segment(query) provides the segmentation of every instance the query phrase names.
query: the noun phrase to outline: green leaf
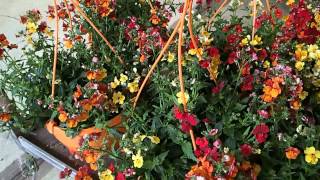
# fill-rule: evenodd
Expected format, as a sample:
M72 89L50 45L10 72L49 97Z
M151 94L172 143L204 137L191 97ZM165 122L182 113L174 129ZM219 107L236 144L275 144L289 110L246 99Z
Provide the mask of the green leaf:
M57 116L58 112L57 111L53 111L53 113L51 115L50 119L53 119Z
M156 157L157 161L157 165L161 165L163 161L164 161L168 154L169 150L165 152L160 154L160 155Z
M184 141L182 145L181 143L182 151L183 151L185 156L189 159L192 160L197 161L197 159L194 155L192 146L190 142L188 142Z
M155 162L151 160L146 160L143 165L144 168L147 169L151 170L154 169L155 165Z

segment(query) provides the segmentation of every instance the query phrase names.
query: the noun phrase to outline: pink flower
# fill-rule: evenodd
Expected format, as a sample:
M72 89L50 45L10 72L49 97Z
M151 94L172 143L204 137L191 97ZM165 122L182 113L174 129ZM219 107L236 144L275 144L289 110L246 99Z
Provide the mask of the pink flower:
M220 147L222 143L220 139L218 139L214 141L213 146L217 148L221 148Z
M218 133L218 129L215 129L215 128L211 130L210 129L209 134L210 136L214 136Z
M265 110L259 110L257 111L259 115L263 118L267 119L270 118L270 114Z

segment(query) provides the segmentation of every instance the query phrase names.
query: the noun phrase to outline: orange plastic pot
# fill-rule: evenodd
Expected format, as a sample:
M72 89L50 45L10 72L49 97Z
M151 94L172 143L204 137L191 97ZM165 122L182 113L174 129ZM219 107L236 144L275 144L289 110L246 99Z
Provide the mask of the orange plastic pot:
M110 137L106 131L95 127L91 127L86 129L82 129L77 136L73 137L68 137L66 134L65 130L64 130L58 126L57 125L55 121L51 120L49 120L46 125L46 129L73 154L80 148L80 142L82 139L84 135L89 135L95 133L100 133L99 139L98 139L93 143L89 145L93 147L97 148L101 147L104 140L107 140L108 144L110 145L115 141L114 137ZM122 118L121 113L110 120L108 122L108 127L112 128L116 128L119 132L124 133L125 129L122 125Z

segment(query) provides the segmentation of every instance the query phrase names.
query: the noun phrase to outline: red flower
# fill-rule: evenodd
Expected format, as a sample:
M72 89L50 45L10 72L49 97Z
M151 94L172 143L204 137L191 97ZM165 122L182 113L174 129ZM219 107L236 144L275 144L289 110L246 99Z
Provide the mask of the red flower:
M202 137L202 138L197 137L196 139L196 143L200 148L200 149L204 150L202 149L208 148L208 141L206 137Z
M240 146L241 154L242 152L243 156L250 156L252 153L252 147L248 144L244 144Z
M179 13L183 13L184 5L184 4L183 2L179 8Z
M238 58L237 52L231 52L228 57L227 62L227 64L233 64Z
M210 61L208 60L202 60L198 62L200 63L198 64L202 67L200 68L204 68L205 69L209 67L210 63Z
M5 35L4 34L0 34L0 47L8 46L10 44Z
M275 7L275 12L274 12L276 17L279 19L282 17L282 10L281 9L277 7L276 9Z
M0 60L2 58L4 53L4 49L0 48Z
M201 156L202 153L200 149L196 149L194 152L194 154L197 158Z
M220 53L218 48L214 47L209 48L207 49L208 53L209 56L215 58L220 57Z
M259 60L263 60L268 57L267 51L264 49L262 49L258 54Z
M48 27L46 22L44 21L42 22L41 22L38 28L39 32L40 32L44 33L47 27Z
M177 107L174 107L173 109L174 115L176 119L181 120L184 118L184 113L180 111L181 110Z
M262 23L261 19L257 18L255 22L255 28L258 29L261 27Z
M24 24L27 22L28 18L27 16L20 16L20 21L23 25Z
M227 40L229 44L234 44L239 40L239 36L234 34L231 34L227 36Z
M195 49L196 48L192 41L190 41L189 44L189 48L191 49ZM195 36L195 40L196 46L199 42L199 39L196 37Z
M246 77L245 75L243 82L241 86L241 91L251 91L253 88L253 83L254 79L253 75L247 75Z
M115 170L114 164L115 163L111 162L108 167L109 170L113 173Z
M216 86L212 88L212 93L217 94L224 88L225 85L223 80L222 82L221 82Z
M251 67L249 63L247 63L243 68L241 74L242 72L242 76L250 75L250 71Z
M190 125L195 126L197 125L197 121L195 115L188 113L187 114L185 119Z
M242 29L241 25L237 24L235 27L236 32L238 33L242 33L243 30Z
M264 143L266 140L268 136L269 131L270 131L268 126L266 124L262 123L258 125L253 129L252 133L255 137L258 143Z
M220 157L218 150L218 148L217 147L213 147L210 152L210 156L216 161L218 161Z
M125 180L126 178L124 174L125 173L119 172L118 172L115 178L115 180Z
M181 125L181 130L186 133L189 133L193 126L196 126L198 122L195 116L195 115L185 112L181 112L178 107L174 107L173 109L174 117L180 121Z
M72 170L67 168L64 168L64 170L60 172L60 176L59 174L60 179L65 179L65 178L70 176L72 172Z

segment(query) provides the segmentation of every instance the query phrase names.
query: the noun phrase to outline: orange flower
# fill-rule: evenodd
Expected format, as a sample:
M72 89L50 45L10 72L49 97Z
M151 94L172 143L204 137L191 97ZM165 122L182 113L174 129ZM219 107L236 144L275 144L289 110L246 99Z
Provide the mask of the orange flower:
M253 164L253 175L255 178L260 174L261 170L261 166L258 164Z
M65 40L64 43L65 48L70 49L73 47L73 42L70 40Z
M102 70L98 70L95 74L95 80L100 81L102 81L107 75L106 70L104 69L100 69Z
M95 79L95 72L93 71L87 71L86 74L88 80L90 80L90 81Z
M81 112L79 116L78 117L79 121L81 122L86 121L89 117L89 113L87 112Z
M97 163L90 163L90 168L94 171L96 171L98 168Z
M240 169L243 171L247 171L251 169L252 167L250 162L248 161L243 161L241 164Z
M98 154L98 153L91 151L88 150L83 152L84 158L86 162L91 164L92 163L96 163L99 155Z
M82 180L93 180L93 178L89 176L86 176L81 179Z
M61 122L66 122L66 121L68 117L67 113L65 111L61 111L58 118Z
M73 97L76 99L81 98L79 97L83 94L82 93L81 89L79 85L78 84L76 88L78 89L73 93Z
M67 122L67 126L68 128L72 128L77 127L78 123L78 120L74 118L72 119L68 119Z
M289 159L296 159L299 154L300 154L300 150L294 147L288 147L285 151L286 157Z
M159 17L155 14L153 14L149 20L151 23L152 21L152 24L156 25L161 21Z
M81 104L82 108L86 111L88 111L92 110L92 105L89 99L86 99L82 100L80 104Z
M263 101L267 102L271 102L275 99L281 94L281 91L280 84L278 84L283 82L283 79L279 77L274 77L276 78L269 79L266 81L264 86L263 89L264 94L262 96Z
M299 110L301 106L301 102L299 100L295 100L290 102L291 108L295 110Z
M145 55L141 55L140 58L140 62L143 63L146 59Z
M12 116L8 113L4 113L0 114L0 120L6 123L10 121L11 117Z
M201 176L205 178L206 179L212 179L212 173L214 170L213 166L212 165L209 161L206 160L206 157L200 158L202 157L198 158L198 164L191 167L191 169L186 175L187 178L191 178L195 176Z

